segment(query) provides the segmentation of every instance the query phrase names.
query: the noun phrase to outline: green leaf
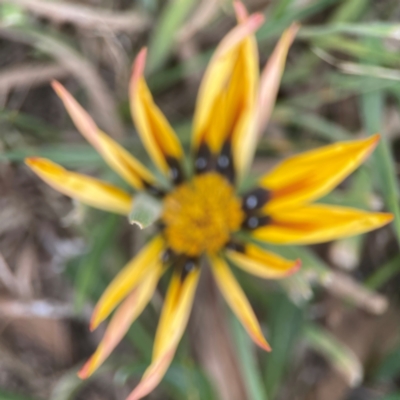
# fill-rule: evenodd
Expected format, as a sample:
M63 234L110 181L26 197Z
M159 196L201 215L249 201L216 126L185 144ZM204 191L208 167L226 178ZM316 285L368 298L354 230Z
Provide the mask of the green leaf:
M149 54L146 68L150 73L162 66L172 49L176 38L176 34L181 26L182 26L188 14L196 2L193 0L170 0L163 11L162 15L155 25L155 29L151 38L149 48Z
M369 22L370 23L345 23L327 24L318 26L302 28L297 35L301 38L311 38L315 37L319 38L324 35L343 34L347 34L370 37L389 38L398 39L399 36L400 24L396 23L389 23L377 22L373 23Z
M76 278L76 284L75 307L77 311L81 310L85 302L90 296L90 295L97 282L98 271L101 266L101 260L109 248L115 236L115 233L120 221L120 217L115 215L110 214L93 229L93 247L85 257L80 262Z
M384 359L379 366L377 370L374 374L375 379L381 382L388 382L394 379L399 376L400 372L400 345L396 348L391 350L390 352Z
M388 262L381 266L375 273L371 275L365 283L366 286L372 290L376 290L382 287L382 286L396 275L400 273L400 255L397 255Z
M78 392L85 386L89 383L89 380L82 380L77 376L78 368L72 368L62 375L54 387L50 395L49 400L73 400Z
M382 135L381 140L374 153L375 167L379 178L379 182L387 207L394 215L393 227L399 244L400 242L400 212L398 195L399 191L397 180L396 169L389 145L383 131L383 117L384 97L382 91L369 92L362 95L360 104L362 116L362 120L366 130L371 135L380 132Z
M17 394L0 390L0 399L5 400L36 400L36 399L22 395Z
M363 367L356 355L345 345L336 338L328 331L314 324L307 324L303 331L303 337L311 347L325 356L338 371L342 373L349 385L353 387L360 383L363 376Z
M394 393L380 398L379 400L400 400L400 392L396 392L398 393Z
M233 334L237 354L240 361L239 366L243 374L248 396L248 400L269 400L263 383L263 381L258 364L257 366L256 352L255 348L248 335L235 316L231 313L231 325L233 329Z
M162 210L162 203L158 200L151 196L145 193L138 193L134 198L132 209L129 215L129 219L130 223L138 225L142 230L152 224L161 216Z
M270 343L272 348L272 352L265 356L266 361L265 380L266 387L269 398L275 399L277 391L281 386L285 373L290 367L291 357L294 344L301 331L303 319L303 314L302 309L297 307L282 293L277 293L272 296L272 300L268 304L269 317L268 321L270 329Z

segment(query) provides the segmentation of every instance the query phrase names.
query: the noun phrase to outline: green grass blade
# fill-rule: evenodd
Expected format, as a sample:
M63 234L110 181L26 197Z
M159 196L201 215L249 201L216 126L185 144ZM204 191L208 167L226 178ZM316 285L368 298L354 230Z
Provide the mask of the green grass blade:
M325 356L337 370L343 374L349 384L353 386L357 384L361 381L363 374L363 366L353 352L326 330L316 325L311 324L307 324L303 331L303 337L310 346Z
M276 398L277 390L281 387L284 376L290 365L290 360L294 344L301 331L303 316L302 310L294 305L286 296L281 293L276 293L272 298L268 305L269 311L269 317L268 322L271 330L269 337L271 346L273 351L266 356L266 368L264 373L267 392L270 399Z
M94 229L93 246L91 250L82 260L79 266L75 284L76 295L75 296L75 306L78 311L80 311L92 292L92 288L97 286L98 269L101 267L101 261L103 256L109 248L115 236L115 233L120 221L120 217L111 214L106 217L105 221L101 221Z
M399 347L392 349L383 360L379 366L374 374L374 379L380 382L389 382L396 379L400 373L400 345Z
M31 397L29 397L22 395L17 394L5 391L0 389L0 399L5 400L38 400Z
M147 70L150 74L161 67L170 53L176 38L176 34L179 30L193 6L196 2L193 0L170 0L163 11L162 15L155 25L155 29L150 41L149 50L149 54L147 64Z
M382 131L383 127L383 115L384 97L382 91L376 91L363 94L361 98L361 112L363 124L367 132L371 135L377 132L381 132L382 136L381 140L374 153L374 159L375 165L379 179L381 190L388 208L394 215L393 227L398 241L400 244L400 212L398 195L399 191L397 180L395 167L389 144Z
M400 255L397 255L388 262L382 266L373 274L368 278L365 284L369 289L373 290L377 290L390 280L396 275L400 273Z
M255 348L246 332L235 316L231 315L231 325L237 354L240 361L239 366L242 372L248 395L248 400L269 400L264 386L263 385L262 378L259 367L257 365L257 361L255 355L256 353Z

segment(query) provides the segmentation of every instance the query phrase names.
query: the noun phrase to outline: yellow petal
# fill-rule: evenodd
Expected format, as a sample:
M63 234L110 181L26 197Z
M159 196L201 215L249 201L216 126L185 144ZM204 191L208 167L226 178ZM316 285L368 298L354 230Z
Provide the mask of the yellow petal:
M241 134L248 122L249 109L254 105L258 74L258 60L255 39L251 35L259 28L263 21L263 16L259 14L252 14L227 34L217 48L204 75L199 91L194 119L194 128L192 146L195 153L204 141L214 153L220 151L222 145L229 135L237 136Z
M175 271L170 284L157 331L154 348L152 363L145 372L141 381L130 395L127 400L138 400L150 393L159 383L166 372L172 360L181 337L186 327L192 306L193 300L199 277L200 272L197 268L192 271L182 280L180 272Z
M144 71L147 51L144 47L139 53L134 63L130 87L130 99L131 113L138 132L149 154L152 158L154 162L163 173L168 176L175 172L170 170L179 168L179 164L183 156L183 151L180 143L174 131L161 111L155 104L151 94L144 78Z
M239 267L249 273L265 279L277 279L286 277L296 272L301 267L301 262L299 259L294 261L287 260L273 253L252 244L246 244L243 251L226 250L227 257Z
M178 343L183 333L187 323L191 309L195 292L200 274L200 269L196 268L189 273L184 279L181 279L181 271L175 271L171 280L165 300L162 312L156 334L153 351L153 360L159 358L164 351L174 342Z
M283 71L285 66L287 54L290 47L299 28L299 24L292 24L283 34L268 61L261 75L258 96L254 112L252 116L252 123L248 130L241 136L240 141L237 147L237 160L238 170L242 175L248 168L253 158L258 139L268 122L274 106L278 92Z
M89 115L79 104L67 90L58 82L54 80L52 87L61 99L75 125L80 132L86 139L99 153L111 168L120 175L123 179L134 187L139 189L144 187L145 183L152 184L156 181L154 177L143 165L121 146L98 128L93 120Z
M95 352L85 364L77 375L82 379L89 378L105 360L122 339L128 330L130 326L141 313L149 301L150 301L163 270L163 266L160 261L155 267L149 271L149 272L132 292L123 302L118 308L112 318L107 328L103 338Z
M90 177L73 172L68 171L59 165L42 158L32 157L25 160L26 164L42 179L53 188L66 195L82 202L96 208L125 215L128 215L132 206L132 197L124 191L110 184Z
M270 191L270 199L263 208L266 213L276 211L310 202L323 196L333 189L365 160L375 148L379 140L379 135L375 135L366 139L344 142L340 142L288 158L267 174L260 181L260 186Z
M268 61L262 73L258 97L257 112L257 127L259 131L263 130L268 122L274 106L279 88L281 79L286 62L286 58L290 47L300 27L297 23L293 23L289 28L284 31L280 39Z
M138 284L145 275L147 273L157 267L164 245L163 239L158 235L138 253L118 274L110 284L105 291L98 302L92 315L90 329L94 330L112 311Z
M256 317L246 296L225 261L216 256L211 258L211 262L212 270L218 286L227 302L250 336L255 343L266 351L270 351L271 349L264 337Z
M308 244L325 242L344 237L351 236L367 232L378 228L392 221L394 215L387 213L380 213L368 212L350 208L333 206L318 204L313 204L285 210L278 211L270 215L271 220L270 223L253 231L253 237L259 240L277 244Z

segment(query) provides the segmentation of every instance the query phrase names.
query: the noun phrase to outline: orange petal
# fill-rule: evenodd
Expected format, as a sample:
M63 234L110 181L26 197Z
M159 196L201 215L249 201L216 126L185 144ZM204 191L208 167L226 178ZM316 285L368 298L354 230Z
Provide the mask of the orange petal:
M249 273L265 279L278 279L286 277L298 271L301 265L301 261L299 259L294 261L287 260L278 255L263 249L255 245L247 243L242 251L226 250L227 257L239 267Z
M388 213L380 213L368 212L350 208L333 206L320 204L312 204L286 210L281 210L274 213L270 214L271 222L268 224L253 231L253 238L275 244L309 244L325 242L344 237L356 235L376 229L387 224L393 219L393 215Z
M158 235L148 244L120 271L107 288L98 302L92 315L90 329L94 330L112 311L138 284L146 274L157 266L164 246L164 240Z
M182 336L187 324L192 306L194 296L201 270L197 269L190 271L186 277L182 279L180 271L175 271L167 293L161 317L157 331L154 347L152 364L147 369L141 381L128 398L127 400L137 400L145 396L153 390L159 383L165 374L172 360L179 342Z
M144 78L144 72L147 49L143 48L138 54L134 63L130 87L130 99L131 113L138 132L149 154L154 162L163 173L168 176L172 173L171 169L176 168L179 164L183 156L183 151L180 142L172 128L161 111L155 104L151 94Z
M260 186L271 192L270 199L264 207L266 213L273 212L290 207L296 206L313 201L327 194L360 165L371 153L375 148L379 140L380 135L375 135L366 139L337 143L291 157L281 163L270 172L260 179Z
M118 308L112 318L107 328L104 336L96 351L77 374L81 379L85 379L92 375L105 360L122 339L128 330L130 326L140 314L150 300L153 294L163 270L163 265L160 263L150 271Z
M256 317L246 296L225 261L215 255L211 260L212 270L217 283L225 299L252 339L255 343L266 351L270 351L271 349L264 337Z
M67 90L58 81L53 81L52 86L55 91L62 101L75 125L80 132L86 139L99 153L111 168L121 176L125 180L134 187L139 189L144 187L144 183L153 184L155 180L154 176L143 165L121 146L98 128L93 120L89 115L79 104Z
M243 174L248 168L253 158L258 139L268 122L274 106L279 88L281 79L285 65L288 51L299 28L299 24L292 24L283 34L268 61L261 75L258 97L253 116L252 117L252 124L246 133L241 139L241 143L238 146L238 156L237 161L238 165L238 169Z
M61 166L43 158L32 157L26 159L25 162L37 175L53 188L62 193L77 200L96 208L125 215L128 215L132 206L132 197L124 191L110 184L90 177L73 172L68 171Z
M259 28L263 21L263 16L259 14L252 14L228 33L218 46L209 64L202 81L198 95L194 120L194 128L192 144L193 151L196 153L202 143L206 143L213 153L219 152L224 142L231 134L235 145L235 137L242 134L249 123L249 113L255 102L258 79L258 59L256 43L252 34Z

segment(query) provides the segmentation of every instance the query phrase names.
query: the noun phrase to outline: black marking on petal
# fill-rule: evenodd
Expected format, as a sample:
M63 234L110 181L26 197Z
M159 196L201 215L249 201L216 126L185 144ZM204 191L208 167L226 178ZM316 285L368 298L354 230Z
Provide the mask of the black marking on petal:
M209 171L213 169L214 167L214 158L207 144L203 142L202 142L199 147L194 161L195 171L197 174L201 174Z
M188 258L184 259L181 265L181 281L183 281L190 272L197 268L198 264L198 260L193 258Z
M249 230L253 230L263 226L267 225L271 222L271 218L268 216L264 216L250 215L242 222L242 227Z
M271 195L269 191L260 187L258 187L244 194L242 198L242 209L246 212L251 212L259 209L265 205L269 200Z
M158 198L162 198L166 195L165 191L156 186L153 185L147 182L144 182L145 189L146 189L149 194L154 196Z
M170 264L177 256L175 252L172 249L168 248L161 254L161 260L163 264Z
M227 178L233 184L235 180L235 172L233 162L231 141L229 140L224 143L224 144L219 155L218 155L216 163L216 170L221 174Z
M185 177L180 163L179 160L173 157L167 156L166 159L168 165L170 169L169 172L170 177L172 181L175 185L179 185L180 184L184 181Z
M226 249L231 250L242 253L246 252L245 251L245 246L244 244L237 241L232 240L226 244Z

